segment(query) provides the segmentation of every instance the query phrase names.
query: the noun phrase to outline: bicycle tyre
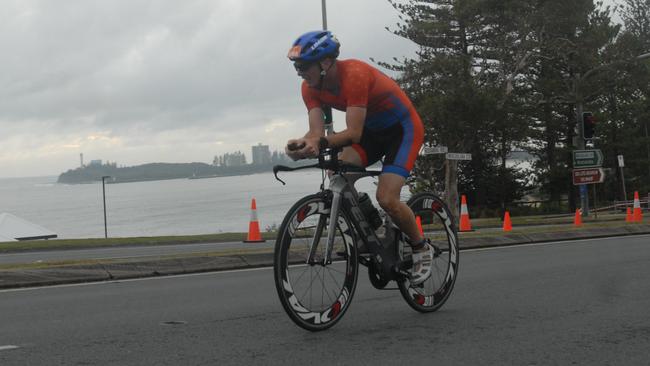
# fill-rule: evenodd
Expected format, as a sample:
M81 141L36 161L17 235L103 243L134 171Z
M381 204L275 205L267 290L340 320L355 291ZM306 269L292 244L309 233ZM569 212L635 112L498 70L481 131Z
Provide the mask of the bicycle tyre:
M453 216L445 203L438 197L432 193L424 192L413 195L407 203L416 216L420 216L423 225L426 229L425 234L440 251L434 259L433 273L430 278L420 285L413 286L408 279L398 281L398 286L402 295L407 303L415 310L421 312L432 312L437 310L444 304L451 294L457 277L459 260L459 252L457 232ZM398 247L399 254L403 257L408 256L410 252L410 246L401 241Z
M340 320L349 307L356 287L358 274L358 260L353 227L347 215L341 211L338 218L335 245L332 251L332 264L322 265L329 221L331 195L326 192L306 196L293 205L286 215L278 231L274 254L274 276L277 293L284 309L294 323L303 328L312 331L321 331L329 328ZM324 226L317 241L315 264L306 264L309 253L310 243L316 235L319 220L324 220Z

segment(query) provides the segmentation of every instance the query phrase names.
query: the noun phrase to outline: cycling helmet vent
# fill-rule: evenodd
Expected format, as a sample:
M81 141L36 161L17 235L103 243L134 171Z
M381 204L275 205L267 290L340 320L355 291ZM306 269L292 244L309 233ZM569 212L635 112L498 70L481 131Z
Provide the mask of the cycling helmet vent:
M340 42L328 31L314 31L303 34L293 44L287 56L291 61L319 61L327 57L332 57L336 58L339 54Z

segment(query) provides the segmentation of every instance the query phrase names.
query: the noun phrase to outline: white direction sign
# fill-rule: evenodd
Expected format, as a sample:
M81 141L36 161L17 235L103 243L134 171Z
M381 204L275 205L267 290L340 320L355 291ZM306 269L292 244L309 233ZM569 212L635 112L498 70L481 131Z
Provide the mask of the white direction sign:
M446 155L446 159L449 160L472 160L471 154L467 153L447 153Z
M448 147L446 146L424 146L422 150L422 155L440 154L444 154L448 152Z
M579 168L598 167L602 166L603 160L603 155L600 149L592 149L590 150L577 150L573 151L573 168Z
M622 168L624 167L624 157L623 155L619 155L617 156L618 160L618 166Z

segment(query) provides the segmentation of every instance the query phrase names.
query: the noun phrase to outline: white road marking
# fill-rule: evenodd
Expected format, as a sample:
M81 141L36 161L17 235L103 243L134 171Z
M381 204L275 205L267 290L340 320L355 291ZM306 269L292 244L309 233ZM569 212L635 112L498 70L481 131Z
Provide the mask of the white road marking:
M0 351L3 351L16 349L20 348L18 346L10 345L3 345L5 346L0 346Z
M68 284L48 286L11 289L0 290L0 293L40 290L45 289L72 287L108 285L113 284L140 281L150 281L199 276L215 275L244 272L257 271L272 270L274 267L259 267L257 268L250 268L231 270L208 272L174 275L169 275L153 277L138 278L118 280L93 282L73 284ZM598 238L589 238L539 243L530 243L499 246L484 248L460 249L462 253L494 250L500 250L525 247L564 244L589 241L597 241L614 240L624 238L629 238L650 237L650 235L628 235L626 236L621 236Z

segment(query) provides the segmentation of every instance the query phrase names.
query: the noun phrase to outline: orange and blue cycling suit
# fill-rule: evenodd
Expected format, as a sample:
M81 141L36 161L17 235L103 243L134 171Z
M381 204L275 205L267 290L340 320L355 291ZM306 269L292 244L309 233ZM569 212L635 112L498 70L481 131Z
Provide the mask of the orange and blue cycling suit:
M422 122L411 102L395 81L375 68L359 60L337 60L340 87L338 94L333 94L328 91L309 87L305 81L302 85L302 96L308 110L329 106L344 112L349 107L364 107L367 111L361 142L351 145L361 158L364 166L371 165L384 157L382 172L397 174L404 177L408 177L413 167L423 141L424 129Z

